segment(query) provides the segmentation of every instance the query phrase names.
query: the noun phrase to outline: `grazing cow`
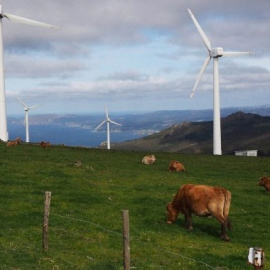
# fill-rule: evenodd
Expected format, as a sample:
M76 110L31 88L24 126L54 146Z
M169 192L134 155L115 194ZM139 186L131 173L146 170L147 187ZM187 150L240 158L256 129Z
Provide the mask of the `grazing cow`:
M258 180L260 180L258 184L259 186L263 186L266 190L266 191L270 192L270 178L269 178L265 176L262 177Z
M40 145L42 148L46 148L50 147L50 142L46 142L42 141L41 140Z
M155 163L156 160L155 155L148 155L146 156L142 159L142 163L145 164L151 164Z
M172 160L169 165L169 171L174 171L178 172L181 171L185 171L184 165L181 163L175 160Z
M7 142L7 146L10 147L19 145L18 144L18 143L15 139L14 141L11 141Z
M213 187L204 185L200 185L186 184L179 189L172 202L168 203L167 208L167 223L170 224L175 221L179 213L182 213L185 217L185 223L189 231L193 229L192 222L192 213L198 216L204 217L208 216L212 216L216 218L221 225L221 238L225 241L229 241L229 237L226 230L231 229L231 224L228 218L231 199L231 193L227 190L223 188L219 187Z

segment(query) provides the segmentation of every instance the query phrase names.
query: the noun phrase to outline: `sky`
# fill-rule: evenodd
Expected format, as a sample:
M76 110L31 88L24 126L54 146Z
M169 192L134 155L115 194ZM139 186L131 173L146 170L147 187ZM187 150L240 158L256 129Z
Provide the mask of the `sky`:
M20 98L29 106L43 104L29 113L36 114L50 113L67 114L85 114L104 111L107 105L109 112L140 112L164 110L180 110L213 109L213 68L210 62L193 98L190 98L191 91L203 63L208 53L190 16L187 9L191 10L211 42L212 47L221 47L226 51L253 51L253 55L237 57L223 57L219 59L221 108L270 105L269 97L270 83L270 0L240 0L236 1L220 0L180 0L56 0L52 1L36 0L1 0L3 12L51 24L60 27L56 30L37 27L12 22L5 18L2 19L4 48L5 84L7 111L7 116L23 114L23 108L16 98Z

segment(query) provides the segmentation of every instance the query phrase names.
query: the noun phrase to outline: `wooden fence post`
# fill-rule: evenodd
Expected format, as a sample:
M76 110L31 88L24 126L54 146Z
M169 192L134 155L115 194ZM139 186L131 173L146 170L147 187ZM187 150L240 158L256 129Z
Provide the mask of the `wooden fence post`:
M48 237L49 219L50 206L51 196L51 192L46 191L45 193L44 204L44 213L43 230L43 250L46 251L48 250Z
M127 210L122 210L123 226L123 252L124 266L124 270L130 270L130 246L129 229L129 211Z

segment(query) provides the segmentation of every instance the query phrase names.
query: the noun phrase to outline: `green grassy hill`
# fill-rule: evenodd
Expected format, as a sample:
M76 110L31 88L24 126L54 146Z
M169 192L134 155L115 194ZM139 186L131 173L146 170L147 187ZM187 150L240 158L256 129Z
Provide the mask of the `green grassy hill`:
M141 161L146 152L134 152L54 146L45 150L38 146L25 144L14 147L7 147L5 143L0 143L0 169L1 173L0 184L1 203L0 208L1 219L0 228L0 269L18 269L22 270L37 269L123 269L122 250L122 221L121 210L129 210L130 220L131 255L131 266L136 269L253 269L247 263L248 247L260 246L264 249L266 256L270 255L270 194L256 184L260 176L269 175L270 159L266 157L246 157L180 154L155 152L157 162L153 165L143 165ZM166 225L166 206L181 185L191 183L223 186L232 192L232 200L230 216L234 229L229 232L231 241L227 243L220 239L220 225L212 218L204 218L194 217L194 232L189 232L184 228L182 214L173 225ZM42 246L43 205L45 191L51 191L52 195L49 228L49 250L43 253ZM168 165L171 159L177 159L185 165L187 172L173 173L168 171ZM268 261L264 269L270 268Z
M113 146L118 149L133 150L140 150L153 151L155 150L168 152L191 153L198 153L211 154L213 151L213 121L208 121L206 122L186 122L174 125L157 133L151 135L140 139L128 141L121 143L117 143ZM270 116L262 116L255 114L238 112L221 119L222 139L222 148L223 154L232 154L238 150L259 150L259 155L270 155L270 146L269 142L270 138Z

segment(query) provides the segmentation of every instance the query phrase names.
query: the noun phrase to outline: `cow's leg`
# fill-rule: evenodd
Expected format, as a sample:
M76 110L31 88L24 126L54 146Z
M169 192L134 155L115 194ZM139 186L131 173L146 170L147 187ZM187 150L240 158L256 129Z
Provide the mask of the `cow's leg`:
M188 212L184 214L185 216L185 225L188 230L193 230L192 220L192 216L191 213Z
M230 223L228 219L228 215L227 214L225 215L223 214L224 210L222 207L218 207L215 205L210 205L209 210L210 214L215 218L217 219L217 220L221 225L221 239L223 239L225 241L229 241L229 237L227 233L228 229L229 228L231 227Z
M221 225L221 239L225 240L223 241L228 241L230 240L228 235L227 232L227 222L223 223Z
M232 229L232 225L229 219L227 217L227 227L230 231Z
M220 215L215 215L214 217L220 222L221 226L221 239L223 239L225 241L229 241L229 237L227 233L228 229L228 225L230 228L230 224L229 222L224 216Z
M221 225L221 239L223 239L225 241L229 241L229 237L227 233L228 229L229 226L230 228L230 223L228 219L222 214L222 210L220 209L215 209L215 211L210 211L210 214L217 219L217 220Z

